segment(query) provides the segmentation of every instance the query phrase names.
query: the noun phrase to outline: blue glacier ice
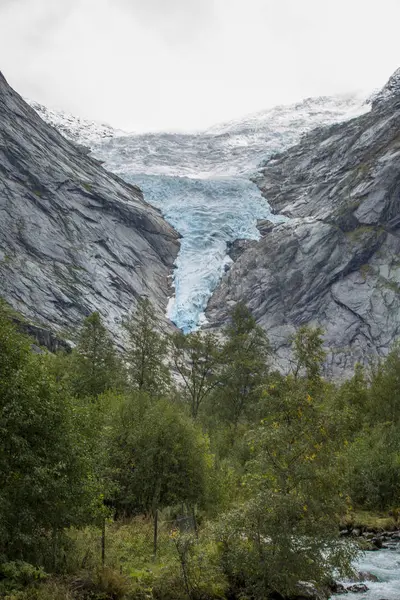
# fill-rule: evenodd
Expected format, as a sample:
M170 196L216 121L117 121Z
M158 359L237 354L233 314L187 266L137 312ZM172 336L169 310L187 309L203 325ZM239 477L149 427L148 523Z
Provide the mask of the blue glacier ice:
M57 113L39 105L34 106L41 116L57 127L67 137L91 147L95 157L104 161L104 166L124 179L141 187L148 202L159 208L165 217L183 237L174 275L175 296L169 304L168 315L184 332L192 331L202 323L207 302L220 280L230 260L227 254L227 244L237 239L258 239L257 219L276 221L283 218L272 214L269 205L248 177L258 164L273 154L297 143L302 135L313 127L331 124L351 118L370 109L363 99L355 97L323 97L309 99L290 106L280 106L200 132L178 133L125 134L106 126L84 121L63 113Z
M258 239L259 233L256 227L257 219L267 218L273 221L280 220L279 216L272 215L269 206L261 196L257 187L245 178L222 177L205 179L159 175L136 175L125 172L120 172L125 179L140 186L144 193L146 200L160 209L166 218L182 236L180 253L177 259L174 281L175 289L175 299L170 304L168 312L170 319L186 332L193 330L202 322L204 309L211 294L218 284L230 260L227 254L227 243L239 238L250 239Z

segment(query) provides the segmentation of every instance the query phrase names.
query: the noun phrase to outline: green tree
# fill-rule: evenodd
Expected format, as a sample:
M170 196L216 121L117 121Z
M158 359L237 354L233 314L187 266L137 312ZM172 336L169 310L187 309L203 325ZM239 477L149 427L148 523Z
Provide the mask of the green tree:
M400 343L396 343L386 359L380 361L377 365L372 365L371 370L371 383L369 391L368 413L370 424L388 422L400 425Z
M135 394L124 401L115 419L109 453L114 476L119 488L117 504L124 513L124 506L128 514L137 513L154 513L158 508L184 502L191 506L202 501L206 492L208 472L212 462L207 439L188 417L181 413L176 406L165 400L159 400L155 403L149 401L146 397Z
M348 380L336 387L332 387L330 396L332 409L340 414L341 418L341 425L342 433L350 440L363 429L365 423L368 419L369 401L369 390L364 368L360 365L356 365L353 376Z
M356 505L374 510L381 510L398 507L400 492L400 420L399 416L400 406L400 345L397 343L386 358L371 366L368 383L365 376L361 377L360 368L357 369L355 375L350 382L341 387L352 391L349 403L346 397L347 411L350 404L354 412L352 435L350 439L355 441L348 446L348 478L350 493L353 501Z
M261 386L265 382L269 372L269 366L270 346L266 334L262 328L257 325L254 317L243 303L238 303L231 314L231 320L225 330L226 339L222 352L223 369L220 378L220 385L216 396L216 400L221 416L236 429L241 418L246 414L248 417L261 397Z
M135 395L123 404L114 425L109 452L111 471L114 477L116 493L114 498L117 514L128 515L144 513L153 515L154 521L154 554L157 549L157 531L158 509L177 504L186 504L192 512L197 504L205 504L207 495L209 475L212 462L207 439L188 416L180 413L176 406L165 400L149 402L148 398L140 395Z
M149 299L143 298L138 301L136 310L122 323L126 333L127 347L125 358L128 370L130 386L134 389L156 397L161 397L169 391L171 384L170 373L166 365L168 349L168 339L160 330L160 324Z
M398 507L400 496L400 437L398 427L389 423L377 423L374 427L368 426L361 431L349 447L346 457L348 462L348 487L353 503L357 506L372 510L385 510Z
M297 367L289 376L272 375L263 390L263 400L260 404L262 421L248 436L251 455L246 465L246 476L243 483L244 497L240 505L222 518L219 530L219 538L223 545L226 570L233 586L244 585L246 595L261 599L275 593L287 597L301 594L298 585L299 581L315 581L320 587L330 578L335 569L344 573L349 571L354 548L337 537L337 519L346 509L346 479L344 475L344 462L341 452L344 442L335 419L336 415L324 401L325 386L320 376L323 355L318 331L301 330L292 345Z
M307 378L309 382L318 385L321 381L321 376L323 363L326 357L326 353L323 349L323 339L322 341L323 330L319 327L314 328L307 326L303 326L298 329L292 340L293 356L293 363L292 372L295 377L303 377Z
M209 396L219 382L218 376L220 365L220 345L217 338L214 334L207 332L206 333L198 331L185 335L179 332L174 334L171 338L171 343L173 366L181 377L184 396L189 402L191 416L196 419L204 402Z
M95 312L85 319L79 335L78 343L70 359L72 387L75 394L80 397L92 397L97 398L106 391L120 384L122 367L111 336L103 323L99 313Z
M49 545L49 536L55 538L62 529L89 519L89 509L93 499L88 458L81 450L83 446L73 415L72 403L60 391L46 369L46 357L31 353L31 341L17 332L11 323L4 305L0 305L0 556L7 560L14 558L37 561Z
M341 465L337 456L341 441L332 441L330 436L331 416L293 377L283 378L279 389L274 383L266 392L266 406L268 410L260 427L253 432L249 439L253 456L247 465L247 475L244 484L248 499L222 519L219 536L225 550L224 559L232 581L244 580L247 594L257 598L265 598L274 593L289 597L299 594L298 582L314 580L320 587L329 580L335 568L348 573L354 550L339 540L337 533L337 516L345 510L345 485Z

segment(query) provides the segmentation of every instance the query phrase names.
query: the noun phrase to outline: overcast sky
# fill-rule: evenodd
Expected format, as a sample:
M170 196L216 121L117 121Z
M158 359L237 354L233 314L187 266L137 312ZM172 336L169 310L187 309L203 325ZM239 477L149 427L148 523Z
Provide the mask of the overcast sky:
M204 127L278 104L296 101L308 96L358 92L381 87L400 63L399 27L400 19L400 0L0 0L0 69L18 92L41 103L133 131L165 129L180 130Z

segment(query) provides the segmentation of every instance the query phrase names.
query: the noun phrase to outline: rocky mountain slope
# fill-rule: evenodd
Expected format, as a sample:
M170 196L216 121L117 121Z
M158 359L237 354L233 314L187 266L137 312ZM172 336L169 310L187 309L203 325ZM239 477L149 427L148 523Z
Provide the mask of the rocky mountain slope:
M349 119L370 110L370 106L359 96L309 98L292 105L274 107L203 131L193 132L162 132L121 134L107 127L29 102L43 119L55 126L66 138L92 148L92 155L102 161L105 168L122 177L125 181L139 186L144 192L146 200L161 210L168 222L182 234L181 247L174 273L175 299L169 304L168 317L187 333L203 322L206 304L230 261L228 250L237 238L258 240L257 220L266 218L277 221L283 220L272 215L258 188L249 179L249 174L257 168L261 160L298 142L303 134L317 126L332 124Z
M0 73L0 294L17 310L37 323L50 326L67 335L70 328L75 328L87 314L95 310L100 311L111 330L117 331L120 318L129 311L138 295L147 295L161 312L165 312L170 291L170 278L179 247L178 234L163 219L159 211L145 202L140 189L126 183L104 170L101 166L42 120L8 84Z
M329 350L327 370L335 376L345 374L356 361L364 362L369 356L384 355L400 335L400 69L373 100L371 112L345 123L317 129L306 135L300 143L282 154L274 155L262 168L255 181L274 211L289 216L288 222L276 225L261 223L262 240L248 244L214 294L208 306L207 316L212 325L221 325L226 319L230 307L240 300L245 301L267 332L277 351L279 365L287 368L289 339L297 327L305 323L318 324L324 328L326 345Z

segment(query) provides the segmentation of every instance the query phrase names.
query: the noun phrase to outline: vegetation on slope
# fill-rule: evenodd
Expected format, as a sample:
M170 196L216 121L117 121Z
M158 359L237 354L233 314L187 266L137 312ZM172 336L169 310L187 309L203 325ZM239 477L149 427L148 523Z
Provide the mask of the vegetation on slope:
M293 340L291 371L284 375L270 369L271 353L266 336L243 304L234 309L223 340L209 333L162 335L150 302L142 299L135 314L129 315L123 325L127 340L125 356L119 356L98 312L89 316L80 328L77 347L69 354L32 353L30 339L17 332L7 307L0 303L0 596L12 600L63 600L79 598L94 600L179 600L293 598L300 594L299 581L312 581L321 589L330 582L333 572L348 573L357 548L351 540L338 537L340 519L357 519L355 510L390 512L396 517L400 486L400 348L396 346L384 362L356 370L352 379L338 386L322 379L322 331L302 326Z

